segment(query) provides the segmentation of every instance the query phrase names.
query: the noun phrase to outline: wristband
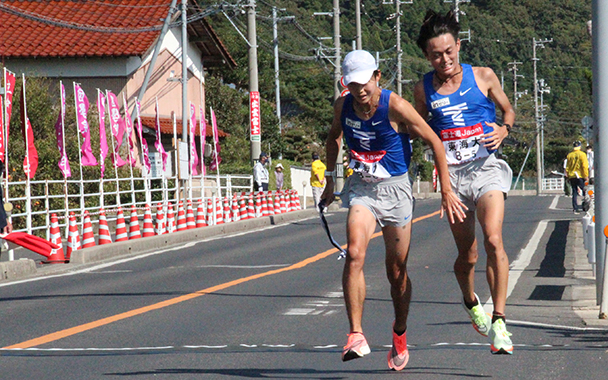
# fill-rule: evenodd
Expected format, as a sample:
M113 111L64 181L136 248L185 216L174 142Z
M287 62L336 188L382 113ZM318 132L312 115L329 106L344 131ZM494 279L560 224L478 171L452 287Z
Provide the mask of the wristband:
M511 131L512 126L509 124L504 124L502 125L504 128L505 126L509 134Z

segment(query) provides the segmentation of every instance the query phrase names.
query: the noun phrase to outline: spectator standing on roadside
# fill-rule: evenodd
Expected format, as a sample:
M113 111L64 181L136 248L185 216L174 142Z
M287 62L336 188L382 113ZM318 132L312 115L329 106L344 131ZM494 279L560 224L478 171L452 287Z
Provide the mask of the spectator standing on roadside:
M311 175L310 182L312 190L314 203L315 207L318 211L318 203L320 202L326 183L325 175L326 165L321 162L317 153L313 153L312 156L313 161L311 165Z
M568 180L572 188L572 200L573 212L579 214L582 210L582 205L578 206L578 190L580 189L582 194L584 194L584 186L589 180L589 166L586 154L581 151L581 142L577 140L573 144L573 151L567 155L567 160L566 173Z
M265 166L266 162L268 161L268 157L267 153L262 152L259 157L259 161L254 165L253 173L254 177L254 191L268 191L269 173Z
M284 169L281 163L278 163L275 168L275 170L276 190L279 191L283 190L284 178L283 169Z

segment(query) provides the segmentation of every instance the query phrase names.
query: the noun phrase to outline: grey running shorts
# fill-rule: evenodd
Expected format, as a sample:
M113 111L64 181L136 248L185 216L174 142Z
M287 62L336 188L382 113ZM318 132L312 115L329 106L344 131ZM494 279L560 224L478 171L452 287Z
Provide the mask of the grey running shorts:
M356 172L353 175L349 176L340 195L344 207L349 207L355 205L361 205L367 208L374 216L381 227L388 226L392 226L401 227L412 221L413 203L412 188L408 173L398 176L389 178L379 182L370 183L364 181Z
M475 211L477 203L481 196L490 191L494 190L498 190L504 193L505 198L511 186L512 180L512 170L506 162L497 158L493 155L458 165L449 165L449 171L452 188L462 202L468 207L469 211Z

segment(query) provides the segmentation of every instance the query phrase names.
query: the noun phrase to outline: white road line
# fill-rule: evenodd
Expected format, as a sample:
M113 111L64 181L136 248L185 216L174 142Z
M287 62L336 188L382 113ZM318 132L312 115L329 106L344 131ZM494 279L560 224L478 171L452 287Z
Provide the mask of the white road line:
M553 200L550 206L549 205L549 209L556 210L557 208L557 204L560 196L556 195Z

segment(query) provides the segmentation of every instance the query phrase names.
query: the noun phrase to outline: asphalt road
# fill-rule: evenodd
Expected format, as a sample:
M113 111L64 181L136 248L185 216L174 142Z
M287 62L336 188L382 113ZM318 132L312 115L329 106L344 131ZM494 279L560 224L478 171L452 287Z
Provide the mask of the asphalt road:
M507 319L515 346L514 356L491 356L487 339L474 331L460 305L459 292L451 269L456 250L446 222L433 214L438 208L438 200L418 201L409 264L414 290L408 329L411 362L399 375L387 369L386 356L390 343L393 314L384 266L383 240L378 236L370 243L365 271L368 290L363 325L373 353L364 358L344 363L339 358L349 330L341 293L341 265L316 218L234 236L213 239L55 276L0 284L1 332L0 379L239 379L262 378L293 379L377 379L401 377L411 379L605 379L607 365L608 331L585 328L581 320L571 310L566 290L572 265L564 244L572 216L568 199L549 197L512 197L508 200L503 239L511 261L524 266L512 278ZM484 304L490 297L485 278L485 256L481 247L476 290ZM335 239L344 244L345 212L335 212L328 217Z

